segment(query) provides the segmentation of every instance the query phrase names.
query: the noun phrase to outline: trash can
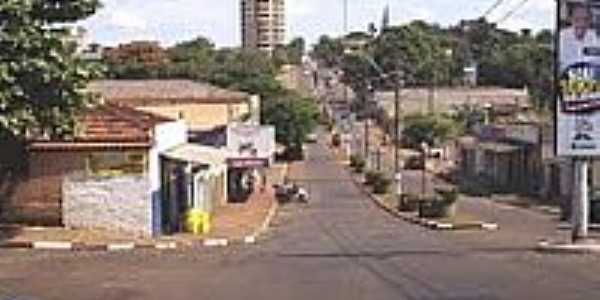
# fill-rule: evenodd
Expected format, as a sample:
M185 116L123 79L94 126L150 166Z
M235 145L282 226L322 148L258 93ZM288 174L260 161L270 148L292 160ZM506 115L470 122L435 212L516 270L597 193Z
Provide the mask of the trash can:
M209 213L199 209L193 209L188 211L186 215L186 230L196 235L206 234L210 232L210 215Z

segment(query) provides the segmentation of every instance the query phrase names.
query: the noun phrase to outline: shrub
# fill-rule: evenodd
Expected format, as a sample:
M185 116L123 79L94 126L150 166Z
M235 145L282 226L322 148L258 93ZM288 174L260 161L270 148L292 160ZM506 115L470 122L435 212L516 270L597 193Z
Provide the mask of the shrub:
M401 194L398 200L398 204L397 208L399 211L406 212L410 212L417 211L419 202L419 198L415 195L409 194Z
M439 188L435 190L441 197L441 201L442 201L446 204L451 204L455 203L458 199L459 195L459 193L457 189L453 188L447 189Z
M371 170L365 173L365 184L368 185L373 185L379 178L379 177L383 175L376 171Z
M373 192L376 194L383 194L387 193L389 188L391 184L391 180L383 175L377 177L373 184Z
M356 173L362 173L366 164L365 160L359 155L352 155L350 158L350 167L354 169Z

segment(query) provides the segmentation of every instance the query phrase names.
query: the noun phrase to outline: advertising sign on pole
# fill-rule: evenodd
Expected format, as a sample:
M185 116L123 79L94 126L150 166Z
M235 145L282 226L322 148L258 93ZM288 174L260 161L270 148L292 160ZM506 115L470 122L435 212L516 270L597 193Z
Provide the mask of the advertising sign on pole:
M558 155L576 157L595 156L600 154L600 33L599 29L600 21L600 0L558 0L558 30L556 76L558 83L558 91L556 107L556 149Z

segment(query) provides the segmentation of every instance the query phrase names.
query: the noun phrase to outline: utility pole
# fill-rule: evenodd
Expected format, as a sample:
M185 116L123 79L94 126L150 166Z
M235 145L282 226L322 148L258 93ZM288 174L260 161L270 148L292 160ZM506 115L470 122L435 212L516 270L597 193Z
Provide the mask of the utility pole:
M343 25L344 39L348 33L348 0L343 0ZM346 105L350 107L349 103L348 94L348 88L346 84L344 82L343 87L343 95L344 105ZM350 122L350 127L349 129L351 133L352 134L354 129L354 125L351 119ZM352 139L353 134L352 136L351 134L351 138L348 142L348 143L352 143L351 139ZM351 151L350 151L348 155L348 159L350 159ZM346 133L343 134L346 135Z
M573 199L572 220L573 225L572 238L573 243L583 240L588 239L589 211L588 186L588 173L589 163L587 159L575 159L575 182L576 190L575 199Z
M370 120L368 115L366 119L365 120L364 131L365 139L364 137L365 157L365 161L370 165L367 167L371 167L370 164L370 157L369 153L370 149L369 137L370 131Z
M394 178L396 182L396 192L399 197L403 193L402 180L400 169L399 152L400 135L399 122L399 99L400 79L396 78L394 82L394 142Z

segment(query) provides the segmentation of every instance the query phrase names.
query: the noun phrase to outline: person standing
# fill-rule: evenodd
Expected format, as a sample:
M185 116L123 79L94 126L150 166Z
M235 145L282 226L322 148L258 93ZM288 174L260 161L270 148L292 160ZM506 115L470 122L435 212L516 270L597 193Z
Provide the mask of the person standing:
M586 62L590 62L593 60L600 60L600 56L586 54L586 48L600 47L599 43L599 39L596 32L592 27L592 14L590 6L587 2L578 3L573 4L570 16L570 26L560 31L560 70L562 74L569 66L577 63Z

